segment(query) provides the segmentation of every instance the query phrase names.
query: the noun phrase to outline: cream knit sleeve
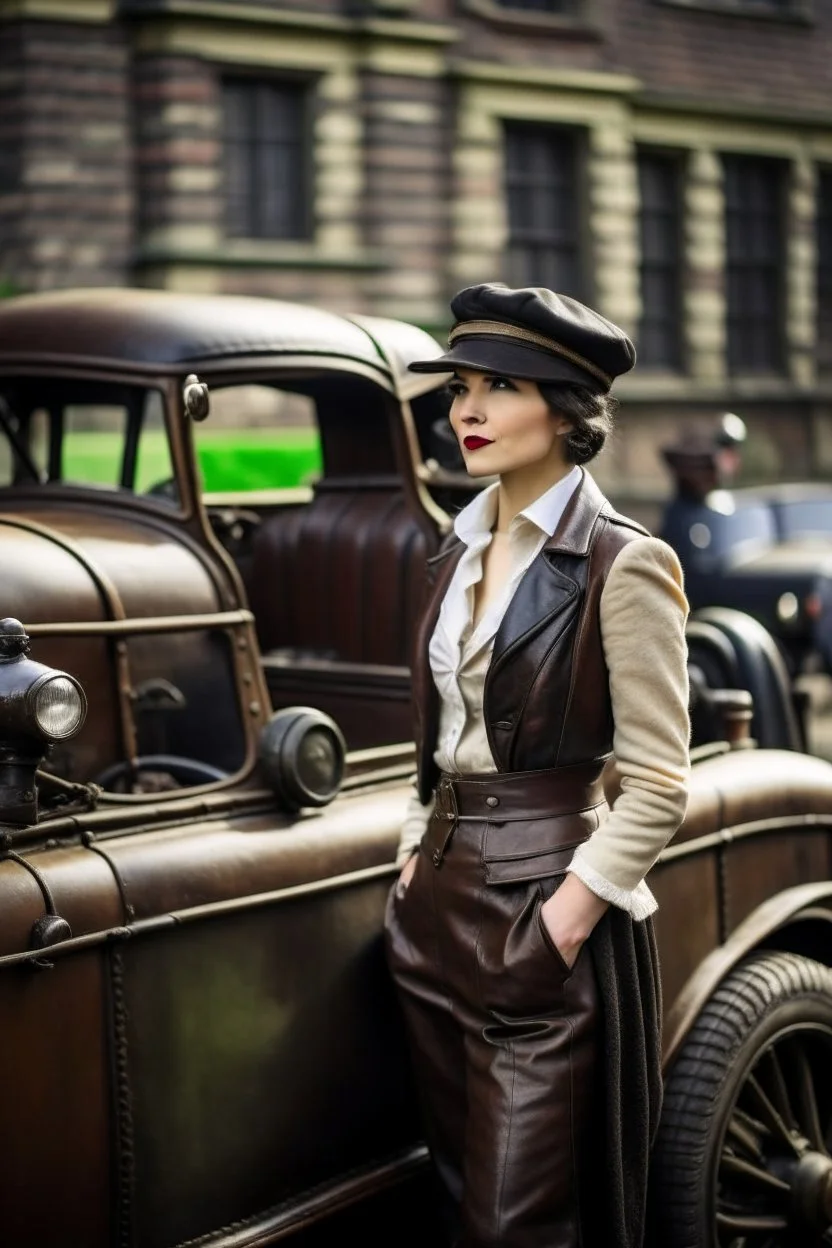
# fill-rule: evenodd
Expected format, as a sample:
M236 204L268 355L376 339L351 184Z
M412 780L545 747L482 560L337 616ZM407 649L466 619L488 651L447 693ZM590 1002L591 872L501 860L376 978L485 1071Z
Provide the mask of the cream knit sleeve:
M671 548L657 538L645 537L625 545L612 565L600 600L600 625L609 678L614 724L613 750L618 792L596 831L576 852L569 868L598 896L630 912L636 920L647 917L657 906L643 878L684 818L690 769L687 652L684 628L688 611L679 562Z

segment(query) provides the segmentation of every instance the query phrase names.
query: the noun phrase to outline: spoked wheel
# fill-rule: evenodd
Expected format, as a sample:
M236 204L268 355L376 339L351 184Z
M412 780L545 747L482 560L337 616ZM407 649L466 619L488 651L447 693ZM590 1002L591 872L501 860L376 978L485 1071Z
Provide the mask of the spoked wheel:
M651 1178L651 1217L656 1248L821 1248L832 1245L832 972L825 966L798 955L771 953L754 956L739 966L720 986L700 1013L669 1075Z

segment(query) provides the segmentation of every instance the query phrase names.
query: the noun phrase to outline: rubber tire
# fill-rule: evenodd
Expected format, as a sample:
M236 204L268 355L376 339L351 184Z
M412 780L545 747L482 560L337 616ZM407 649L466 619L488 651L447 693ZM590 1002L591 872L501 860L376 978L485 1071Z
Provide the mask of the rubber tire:
M666 1080L663 1108L653 1156L649 1199L652 1248L717 1248L713 1179L725 1126L742 1082L766 1043L785 1025L802 1020L832 1026L832 970L816 961L790 953L764 952L745 959L714 991L694 1023Z

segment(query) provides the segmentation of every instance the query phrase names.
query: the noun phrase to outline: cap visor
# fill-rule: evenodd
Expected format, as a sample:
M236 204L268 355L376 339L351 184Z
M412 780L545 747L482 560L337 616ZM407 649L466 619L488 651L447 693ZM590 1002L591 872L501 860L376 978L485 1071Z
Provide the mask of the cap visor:
M478 338L472 336L461 340L443 355L431 360L413 362L408 365L409 371L425 373L451 373L461 368L467 368L524 380L553 383L562 382L578 383L596 392L603 392L604 388L596 377L568 360L530 346L493 336Z

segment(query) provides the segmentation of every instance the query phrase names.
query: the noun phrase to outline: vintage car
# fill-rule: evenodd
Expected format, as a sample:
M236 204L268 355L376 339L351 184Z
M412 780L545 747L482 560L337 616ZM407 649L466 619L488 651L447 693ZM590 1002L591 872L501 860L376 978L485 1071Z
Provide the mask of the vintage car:
M19 296L0 305L0 1051L7 1080L0 1106L0 1243L10 1248L261 1248L279 1241L314 1248L349 1234L366 1246L442 1244L403 1037L382 954L381 927L414 760L407 727L407 646L425 561L450 522L420 467L445 404L441 380L408 378L406 360L440 348L412 326L259 300L124 290ZM832 1241L832 762L804 752L779 649L751 616L725 609L695 616L689 628L695 743L688 817L653 871L665 1012L666 1099L651 1181L651 1219L660 1248L784 1248ZM321 434L323 477L303 493L261 491L247 501L205 493L199 474L198 440L224 402L249 401L253 386L312 403ZM78 481L73 439L113 429L108 477Z
M675 492L664 510L659 533L677 552L685 571L687 593L693 607L722 606L747 612L763 623L778 641L793 677L810 669L832 674L832 486L822 482L797 482L727 488L719 484L715 465L720 447L703 439L703 446L668 448L664 456L675 479Z

